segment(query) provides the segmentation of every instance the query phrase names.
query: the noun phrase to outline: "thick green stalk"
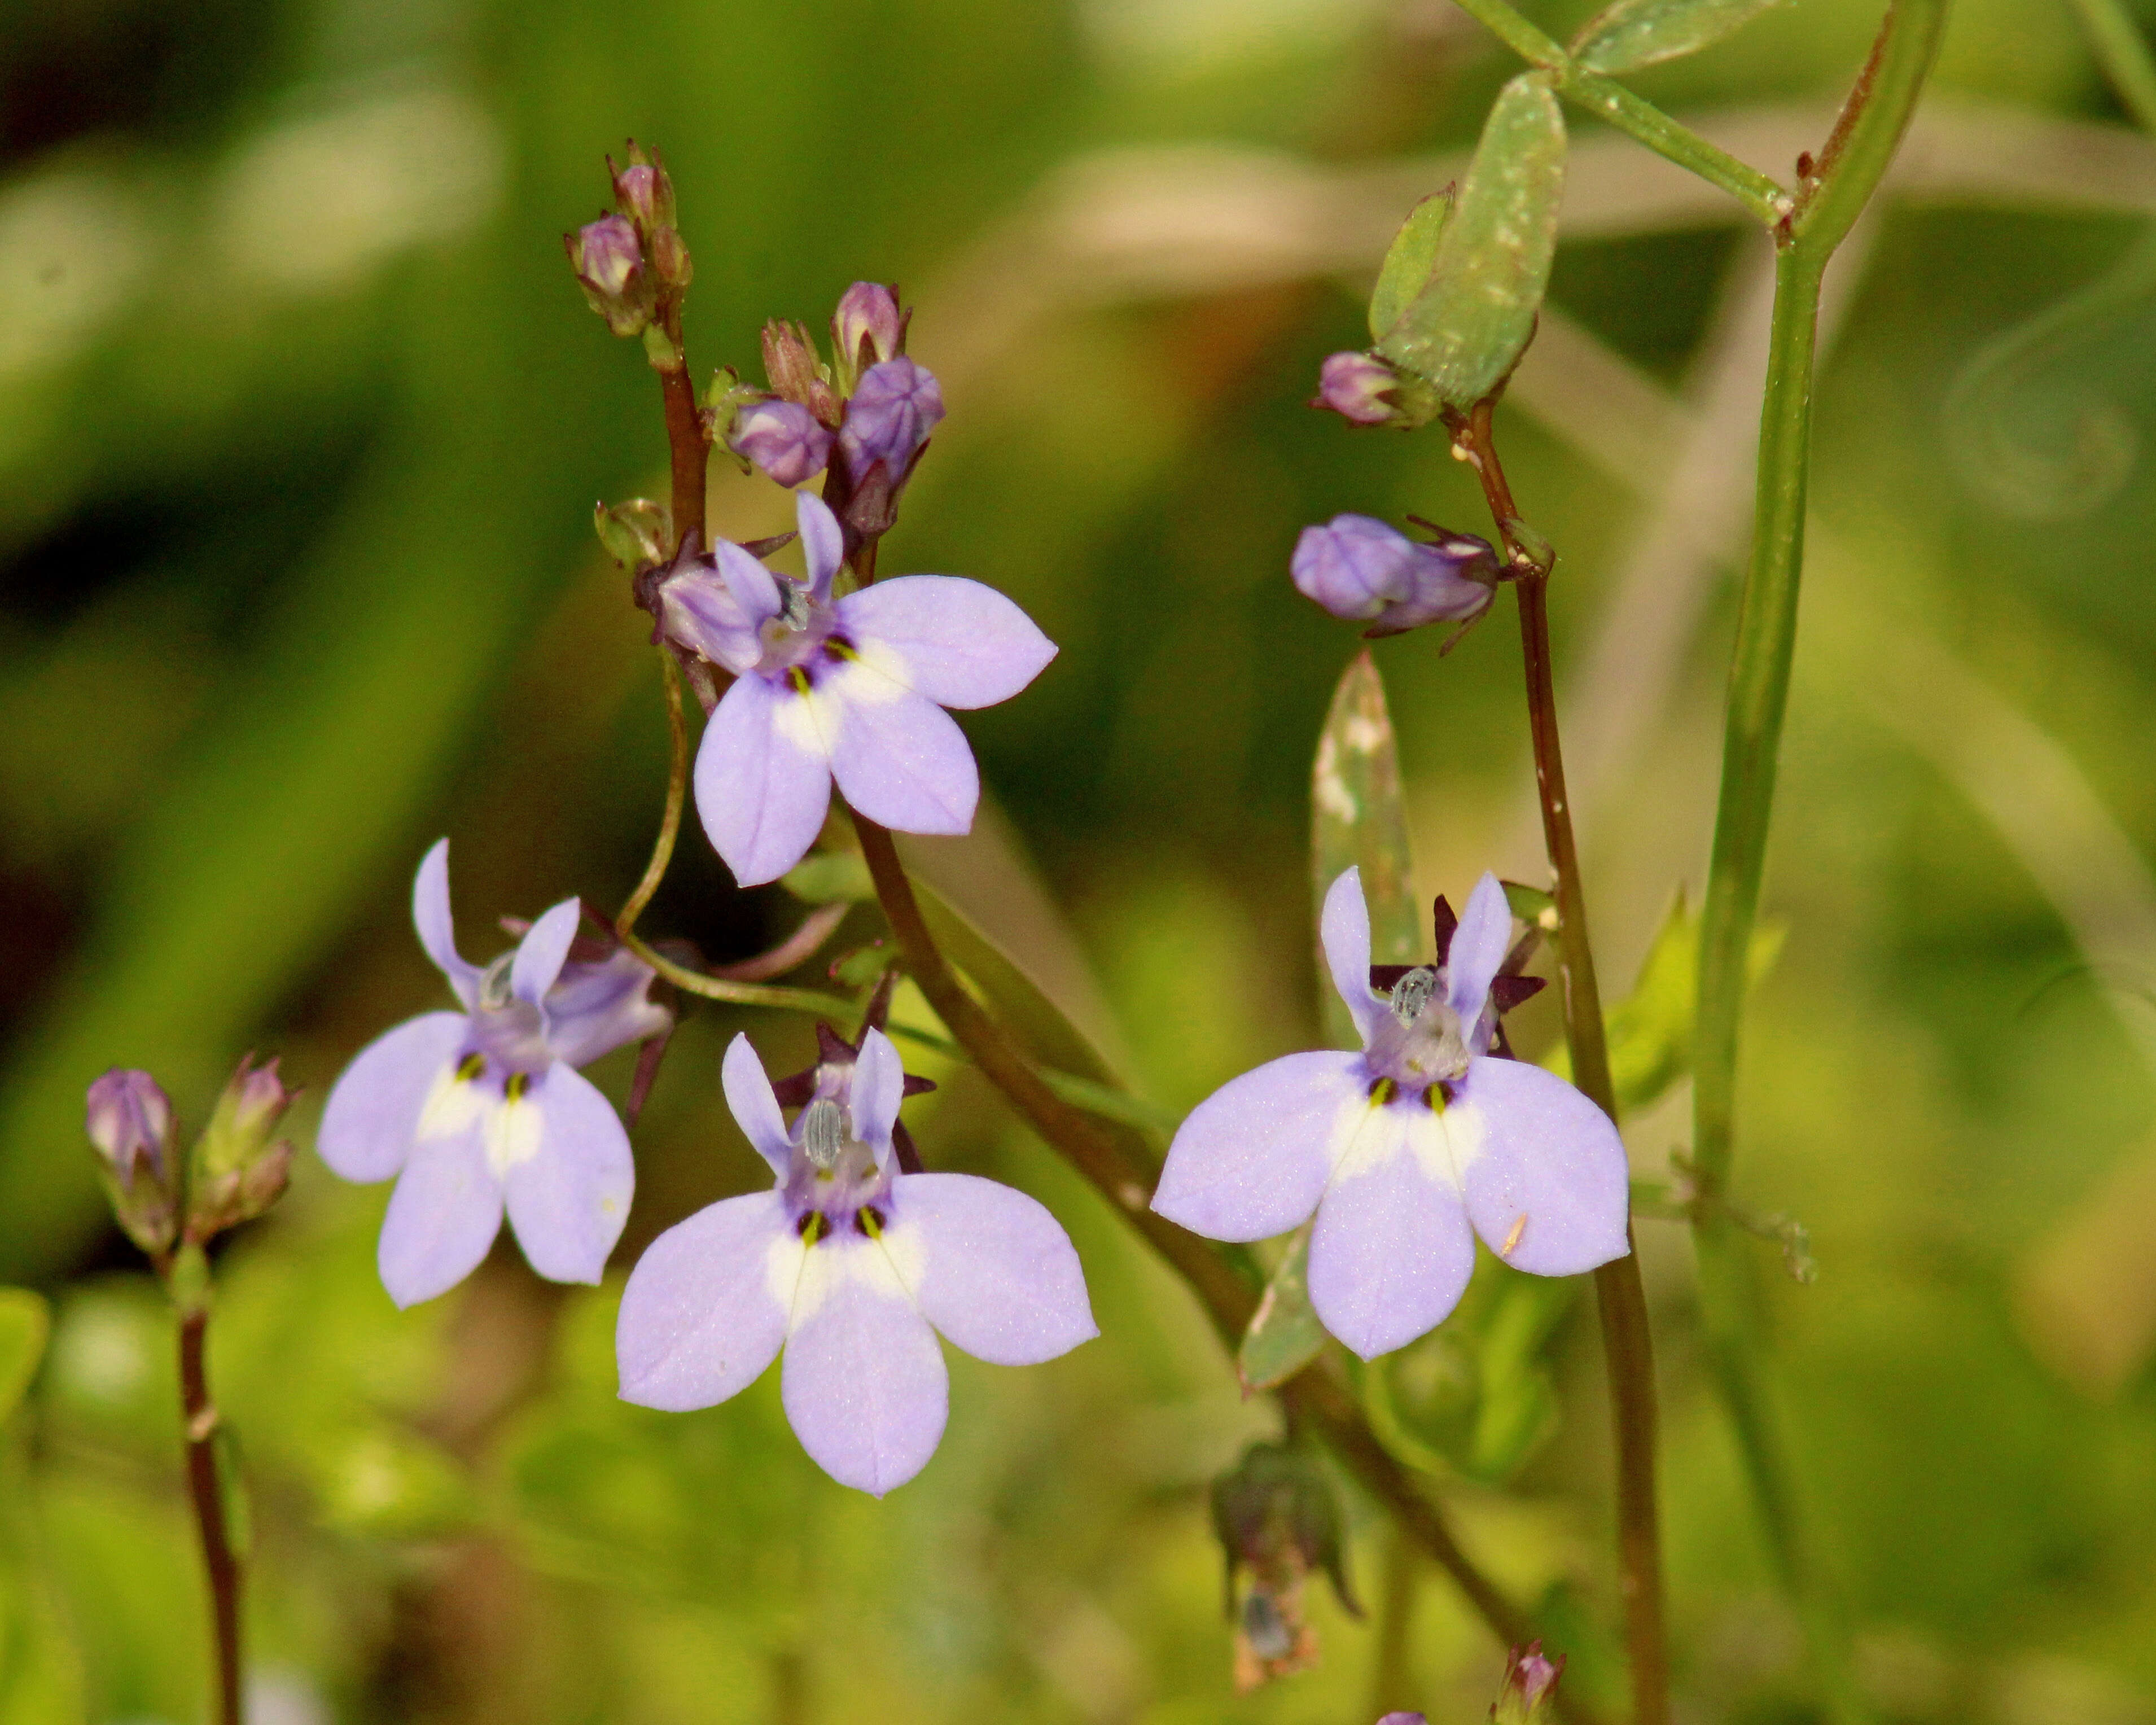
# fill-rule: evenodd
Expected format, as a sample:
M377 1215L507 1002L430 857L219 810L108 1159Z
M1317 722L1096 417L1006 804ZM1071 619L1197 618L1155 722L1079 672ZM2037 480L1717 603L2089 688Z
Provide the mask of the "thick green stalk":
M1753 543L1733 649L1715 839L1702 915L1698 1020L1695 1047L1694 1227L1703 1328L1714 1381L1725 1399L1778 1572L1802 1620L1821 1689L1835 1719L1861 1719L1866 1710L1850 1671L1847 1623L1810 1548L1781 1427L1764 1374L1758 1270L1727 1207L1733 1142L1740 1029L1794 646L1799 597L1819 296L1825 264L1875 193L1910 119L1943 28L1946 0L1896 0L1794 213L1777 229L1776 290L1759 445Z
M1551 73L1558 92L1655 151L1731 194L1761 223L1771 228L1788 218L1797 201L1779 182L1709 142L1610 77L1578 64L1560 44L1539 29L1503 0L1459 0L1460 5L1528 62Z

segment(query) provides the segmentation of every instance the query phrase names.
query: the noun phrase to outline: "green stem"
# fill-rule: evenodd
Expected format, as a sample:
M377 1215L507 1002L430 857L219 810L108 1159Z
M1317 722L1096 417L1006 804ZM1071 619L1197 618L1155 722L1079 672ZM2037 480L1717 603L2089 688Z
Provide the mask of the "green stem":
M630 940L635 923L663 880L675 849L684 808L688 774L687 731L682 699L680 673L671 649L662 646L660 649L670 730L670 772L662 824L644 876L616 919L615 933L625 943Z
M1503 0L1459 0L1460 5L1528 62L1551 73L1556 88L1574 103L1661 155L1735 197L1757 220L1770 228L1787 218L1796 204L1790 193L1775 181L1709 142L1610 77L1582 66L1554 39L1544 33Z
M1703 1331L1712 1378L1725 1402L1777 1570L1800 1616L1823 1694L1836 1720L1862 1719L1867 1710L1851 1675L1845 1613L1809 1548L1784 1437L1763 1370L1763 1297L1756 1265L1727 1209L1748 957L1757 916L1798 620L1820 289L1827 262L1875 193L1912 114L1943 27L1946 0L1895 0L1795 213L1777 230L1776 289L1760 435L1753 543L1732 652L1717 819L1702 917L1694 1071L1694 1229Z
M2144 131L2156 133L2156 61L2135 18L2117 0L2070 0L2102 69L2120 101L2137 126Z

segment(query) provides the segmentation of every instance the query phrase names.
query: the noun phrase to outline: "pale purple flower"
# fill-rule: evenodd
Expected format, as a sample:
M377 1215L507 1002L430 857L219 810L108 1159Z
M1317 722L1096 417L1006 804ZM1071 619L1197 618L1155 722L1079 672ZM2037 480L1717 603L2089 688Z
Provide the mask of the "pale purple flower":
M839 440L856 485L863 482L870 468L881 462L894 487L903 483L945 410L940 385L932 374L911 359L900 355L870 366L862 375L848 402Z
M721 542L712 562L662 588L664 624L672 637L736 675L706 725L695 768L696 807L712 843L743 886L777 880L804 855L824 820L834 778L854 809L886 827L916 834L967 833L979 794L977 768L964 735L943 708L978 708L1010 698L1034 679L1057 649L1013 602L989 588L963 578L916 575L882 580L834 601L831 588L842 557L841 527L819 497L799 493L796 509L808 570L805 583L774 573L741 547Z
M172 1164L174 1120L170 1100L157 1081L145 1070L115 1068L92 1081L86 1095L85 1125L87 1136L124 1191L131 1190L139 1171L146 1173L151 1181L162 1183Z
M878 283L862 281L850 285L833 312L832 330L834 352L840 367L849 376L858 364L865 367L898 356L903 351L908 315L901 308L894 289Z
M1097 1333L1075 1250L1057 1221L1030 1197L968 1174L896 1173L892 1135L905 1082L897 1052L879 1030L869 1029L854 1060L819 1066L815 1093L788 1132L772 1085L746 1035L737 1035L722 1064L723 1088L737 1122L775 1173L773 1189L713 1204L658 1237L629 1276L616 1331L622 1398L672 1412L712 1406L752 1384L783 1348L782 1402L808 1454L839 1482L880 1496L915 1476L935 1450L947 1420L948 1379L937 1335L993 1364L1033 1364L1057 1357Z
M798 486L824 470L829 460L833 436L805 406L788 400L772 400L751 404L737 413L728 439L729 446L778 483L788 488Z
M557 904L531 926L517 946L483 968L462 959L454 943L445 839L429 851L415 878L412 910L422 946L447 978L463 1009L426 1014L393 1029L362 1050L341 1075L327 1101L317 1140L323 1159L342 1178L365 1183L398 1178L379 1240L378 1263L384 1286L399 1307L432 1298L457 1284L485 1256L505 1214L533 1270L553 1281L597 1282L625 1220L634 1183L629 1138L610 1101L575 1069L623 1045L665 1031L671 1014L647 997L654 973L624 947L593 962L570 958L581 913L577 899Z
M635 227L624 217L617 214L603 217L563 239L573 270L592 308L607 320L613 334L630 336L641 331L649 321L655 303L655 289Z
M1370 986L1370 931L1358 870L1336 880L1324 904L1321 935L1334 984L1364 1040L1363 1051L1291 1054L1235 1080L1195 1109L1175 1135L1152 1206L1163 1215L1206 1237L1245 1242L1284 1233L1317 1214L1309 1249L1308 1289L1324 1327L1366 1359L1405 1345L1439 1323L1456 1305L1474 1267L1476 1234L1514 1268L1553 1276L1583 1272L1627 1253L1628 1181L1624 1148L1611 1120L1572 1086L1537 1066L1488 1055L1497 1020L1492 987L1511 943L1511 918L1502 886L1488 873L1477 884L1440 965L1408 971L1385 999Z
M1383 521L1345 512L1323 526L1303 529L1291 558L1291 573L1296 588L1337 618L1372 624L1373 632L1390 634L1439 620L1467 621L1479 615L1491 601L1497 563L1491 544L1471 534L1448 534L1434 543L1414 542Z

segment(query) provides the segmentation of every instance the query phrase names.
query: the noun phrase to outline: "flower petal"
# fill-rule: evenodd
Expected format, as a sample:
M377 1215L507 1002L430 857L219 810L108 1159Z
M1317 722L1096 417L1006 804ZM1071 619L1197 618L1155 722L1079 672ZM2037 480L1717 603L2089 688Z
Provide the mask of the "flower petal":
M964 578L916 575L881 581L844 598L836 606L839 631L872 665L893 680L942 706L970 710L1008 700L1028 685L1055 655L1057 648L1014 602L992 588Z
M1512 915L1502 886L1493 873L1485 872L1473 889L1445 955L1448 1003L1459 1018L1464 1034L1475 1029L1487 999L1491 982L1503 962L1512 942Z
M1316 1208L1331 1173L1342 1121L1357 1122L1366 1102L1367 1078L1361 1056L1334 1050L1288 1055L1232 1081L1193 1111L1174 1136L1151 1207L1170 1219L1208 1238L1239 1242L1270 1237L1297 1226Z
M623 1399L675 1412L706 1407L728 1399L758 1378L777 1356L786 1333L788 1307L772 1283L773 1247L787 1248L790 1224L782 1199L775 1190L726 1199L707 1207L656 1238L627 1279L617 1324L617 1353Z
M1467 1286L1474 1265L1474 1242L1460 1191L1431 1166L1445 1161L1444 1118L1418 1102L1375 1106L1363 1132L1342 1160L1342 1173L1319 1204L1309 1251L1308 1286L1314 1310L1327 1330L1366 1360L1399 1348L1428 1332L1452 1311Z
M722 1063L722 1086L730 1111L751 1144L783 1179L791 1156L791 1143L768 1076L746 1034L738 1032L728 1047Z
M797 524L806 559L808 580L811 598L819 603L828 600L834 577L844 557L844 534L834 513L819 496L806 492L797 493Z
M526 932L516 950L511 964L511 983L512 994L531 1004L540 1006L562 972L570 946L578 932L582 914L581 901L573 896L550 908Z
M805 1251L783 1366L782 1399L790 1422L810 1456L838 1481L880 1497L914 1476L934 1453L947 1414L947 1376L936 1334L907 1295L886 1251L874 1241L835 1236Z
M880 1163L889 1152L892 1131L903 1096L904 1073L897 1050L882 1032L872 1027L865 1030L855 1065L850 1092L850 1125L854 1137L877 1149Z
M1574 1275L1625 1255L1628 1247L1629 1173L1622 1139L1607 1116L1574 1086L1538 1067L1518 1061L1483 1057L1472 1060L1451 1113L1480 1118L1480 1153L1461 1159L1467 1211L1481 1236L1513 1267L1542 1275Z
M993 1181L956 1173L896 1176L892 1195L893 1221L884 1235L893 1260L906 1276L920 1313L954 1344L978 1358L998 1364L1028 1365L1058 1357L1097 1334L1076 1250L1055 1218L1033 1198ZM908 1233L918 1235L917 1249L909 1251Z
M468 1012L476 1008L480 968L464 961L456 948L448 880L449 840L444 837L426 853L415 878L413 899L413 917L423 948L446 977Z
M780 706L807 705L790 691L783 693L760 675L748 674L735 680L707 723L696 763L695 788L699 815L712 843L742 886L777 880L801 859L816 836L828 809L831 777L824 748L813 724L780 723Z
M660 1034L669 1028L674 1015L648 996L656 973L627 947L618 947L602 962L572 961L565 964L544 1002L547 1045L554 1057L575 1068L588 1065L618 1047Z
M715 557L720 577L751 631L759 631L762 624L779 614L783 608L778 576L742 547L722 539L715 547Z
M435 1083L448 1073L462 1050L470 1023L463 1014L444 1011L423 1015L393 1029L361 1050L336 1081L325 1107L316 1139L318 1152L334 1172L349 1181L375 1182L388 1178L402 1168L413 1144L421 1114Z
M539 1109L542 1123L536 1152L508 1167L504 1180L509 1221L532 1270L549 1281L597 1284L625 1223L634 1188L634 1168L628 1136L613 1106L591 1082L558 1060L533 1084L520 1106Z
M840 709L831 742L831 770L849 803L863 814L895 830L921 834L962 834L969 831L978 795L978 769L964 735L941 706L891 682L861 660L825 681L813 698Z
M1389 1009L1369 985L1369 967L1371 942L1368 915L1358 869L1351 866L1335 880L1327 894L1321 916L1321 940L1333 984L1367 1046Z
M377 1264L385 1288L400 1308L439 1296L460 1282L485 1258L500 1228L503 1210L502 1192L488 1164L482 1129L475 1123L466 1131L418 1141L393 1189L378 1243Z

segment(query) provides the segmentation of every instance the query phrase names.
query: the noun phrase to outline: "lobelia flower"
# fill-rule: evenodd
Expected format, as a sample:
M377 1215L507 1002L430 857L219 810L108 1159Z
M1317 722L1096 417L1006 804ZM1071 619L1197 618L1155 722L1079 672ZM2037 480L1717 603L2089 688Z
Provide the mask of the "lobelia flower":
M1317 1213L1307 1260L1312 1305L1327 1329L1366 1360L1415 1340L1452 1312L1473 1271L1476 1233L1513 1268L1552 1276L1579 1273L1627 1253L1628 1178L1624 1148L1611 1120L1573 1086L1539 1067L1487 1054L1498 1024L1494 986L1511 941L1511 919L1502 888L1491 874L1481 876L1438 965L1406 971L1385 999L1371 987L1369 927L1358 870L1348 869L1331 886L1320 931L1332 980L1363 1034L1363 1051L1291 1054L1233 1081L1194 1111L1174 1137L1152 1208L1206 1237L1245 1242L1286 1232Z
M1291 558L1291 572L1296 588L1337 618L1372 624L1371 634L1394 634L1438 620L1470 621L1491 603L1497 568L1496 552L1487 542L1470 534L1447 534L1434 543L1419 543L1373 517L1345 512L1323 526L1303 529Z
M647 997L654 973L624 947L591 962L570 957L582 911L575 898L557 904L530 927L516 947L483 968L461 958L454 940L445 839L429 850L415 877L412 911L423 948L447 977L463 1010L428 1013L387 1033L357 1055L328 1096L317 1139L321 1158L343 1178L370 1183L397 1177L378 1246L383 1285L400 1307L435 1296L462 1281L486 1255L505 1214L532 1269L553 1281L597 1282L626 1219L634 1180L628 1135L607 1097L574 1070L624 1044L667 1030L672 1014Z
M819 497L799 493L796 508L808 569L805 583L775 573L740 547L721 542L713 557L670 575L660 588L662 625L675 640L736 675L706 725L695 768L698 813L714 845L743 886L777 880L803 857L824 823L834 778L854 809L886 827L922 834L967 833L978 797L978 768L963 734L943 709L983 707L1016 695L1054 658L1056 649L1012 601L986 586L963 578L916 575L886 579L834 600L831 588L842 557L841 527Z
M993 1364L1033 1364L1057 1357L1097 1333L1075 1250L1055 1219L1033 1199L988 1179L963 1174L897 1173L892 1135L906 1081L895 1047L871 1027L852 1061L826 1061L789 1134L772 1085L746 1035L736 1036L722 1063L723 1091L737 1122L774 1172L773 1189L713 1204L658 1237L630 1274L620 1308L616 1339L623 1399L675 1412L725 1401L756 1380L783 1348L782 1398L789 1421L809 1455L839 1482L880 1496L912 1478L933 1455L947 1421L947 1375L937 1335Z
M864 481L871 468L881 463L894 488L903 484L945 411L940 385L932 374L911 359L900 355L870 366L862 374L847 403L839 441L857 485Z
M1329 355L1321 366L1319 393L1308 405L1337 413L1357 427L1386 425L1402 429L1419 429L1435 418L1440 405L1429 386L1372 352L1343 352Z

